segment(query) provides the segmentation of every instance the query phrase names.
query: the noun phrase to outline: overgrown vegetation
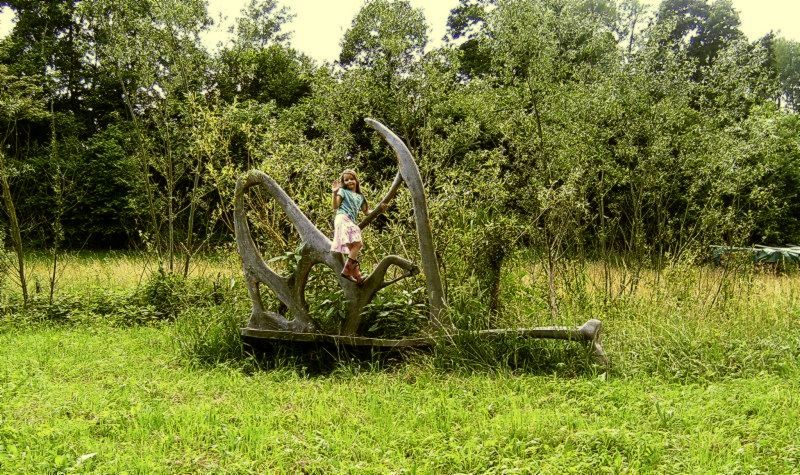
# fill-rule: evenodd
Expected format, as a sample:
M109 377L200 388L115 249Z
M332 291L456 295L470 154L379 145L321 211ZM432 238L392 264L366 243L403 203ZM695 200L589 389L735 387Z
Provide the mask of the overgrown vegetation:
M759 267L736 257L712 264L708 246L800 243L800 131L798 43L771 34L754 41L745 39L730 1L664 0L654 12L636 0L460 0L450 13L445 45L428 50L425 17L406 0L367 0L345 34L338 62L320 66L292 48L286 25L291 15L274 0L253 0L238 19L232 41L214 53L204 50L197 36L210 25L205 3L199 0L0 1L17 15L14 31L0 42L0 174L4 212L0 228L0 472L212 472L216 473L329 472L515 473L527 471L793 473L800 462L798 413L800 284L796 269ZM231 200L235 178L246 169L261 168L279 182L321 230L330 231L329 183L344 168L359 169L370 204L387 189L396 170L389 148L362 122L365 116L380 119L407 142L423 174L451 320L459 330L581 324L592 317L602 320L610 367L596 366L582 344L558 341L480 340L465 332L427 353L413 354L397 366L393 355L359 359L339 348L270 346L266 353L253 352L238 336L251 308L232 241ZM378 337L418 336L428 330L423 275L382 290L366 309L362 334ZM275 203L255 191L248 198L254 240L276 271L287 272L297 263L298 237ZM419 262L410 198L402 191L386 214L365 230L364 269L391 253ZM308 282L310 312L326 332L339 332L344 309L332 272L317 265ZM268 309L282 313L280 302L265 293Z
M614 268L607 283L604 264L572 262L561 269L557 283L561 325L578 326L593 317L604 322L604 345L611 358L611 368L596 366L583 345L576 343L505 339L489 342L462 336L438 346L430 357L431 364L446 371L494 371L551 372L563 375L606 373L611 377L633 378L652 375L672 381L711 381L766 373L780 375L795 371L800 360L800 335L794 330L800 310L800 284L795 273L783 274L761 269L744 260L728 262L728 267L673 265L660 272ZM249 316L250 302L233 259L198 260L197 273L186 280L168 276L156 268L141 281L122 285L109 279L89 285L96 277L98 260L111 271L141 266L145 257L119 254L96 260L87 256L69 259L71 288L62 290L51 304L44 293L34 294L26 308L6 288L1 327L12 332L28 325L115 326L167 325L183 361L204 365L223 363L251 365L247 349L238 332ZM487 327L526 328L551 325L549 277L544 265L532 255L519 254L501 276L503 309L493 314L474 314L469 307L449 309L458 327L478 330ZM400 286L396 291L382 293L366 310L364 331L367 335L392 338L425 334L427 326L422 286L407 290ZM339 299L320 288L309 294L320 304L316 310L335 314ZM324 348L320 354L299 365L320 364L321 369L336 363L336 351L327 356ZM327 322L335 332L336 316L318 313L321 322ZM33 265L32 281L38 280L37 268L46 273L46 267ZM286 351L277 359L289 362L295 357Z
M149 267L130 271L140 279L135 294L108 298L127 321L174 320L185 300L205 303L209 283L187 282L196 256L213 252L231 256L231 195L236 175L254 166L272 175L321 229L328 230L331 213L324 190L344 166L360 170L369 201L388 187L395 169L390 151L362 120L374 116L399 133L417 158L425 181L436 248L440 255L452 319L463 329L480 329L538 319L541 324L575 324L579 317L618 311L646 274L661 277L682 266L702 263L709 245L798 242L799 122L792 100L791 42L769 36L750 43L738 29L739 19L729 3L700 0L664 1L654 13L635 2L540 0L460 1L450 14L446 44L428 52L424 17L406 1L372 0L357 14L343 41L340 60L333 66L318 66L292 49L284 29L289 13L273 0L256 1L243 11L231 43L214 53L203 50L197 36L208 25L204 2L44 2L45 9L10 3L18 18L14 31L0 43L0 63L7 87L2 91L4 176L9 250L3 253L3 281L19 287L23 302L7 302L53 318L75 312L75 299L63 291L61 271L72 248L102 246L141 249ZM398 336L424 331L421 275L379 295L362 330L371 335ZM363 268L369 269L381 255L397 254L419 262L409 196L401 192L389 211L366 231ZM296 255L298 236L274 202L254 192L249 208L255 239L272 266L288 272ZM330 274L317 268L309 284L309 304L321 327L335 333L341 322L341 302ZM29 282L22 241L49 251L49 273ZM18 207L20 222L10 218Z
M529 0L461 0L448 17L448 40L437 49L429 49L424 15L404 0L367 1L344 36L340 59L333 65L317 65L293 49L286 28L290 13L274 0L256 0L243 11L230 42L214 53L205 50L197 37L210 23L201 1L99 2L49 0L32 5L6 1L18 19L11 34L0 42L0 71L7 86L0 97L7 243L16 253L14 280L24 281L23 243L59 254L63 248L134 248L147 250L167 273L187 276L194 255L231 241L231 184L241 171L257 166L275 178L318 225L330 220L324 187L346 166L361 171L371 200L389 185L395 169L391 153L362 121L369 116L379 119L407 141L425 176L438 247L445 262L454 262L464 248L477 250L460 269L451 265L452 282L467 282L473 275L487 296L483 312L498 309L500 268L519 249L537 250L554 273L561 258L624 259L623 266L657 266L700 252L709 244L786 244L800 241L798 140L796 44L770 34L753 42L743 37L736 12L728 1L667 0L652 12L637 1ZM280 255L297 245L296 235L274 204L255 195L253 225L268 256ZM413 226L409 202L401 198L367 238L383 250L413 255ZM551 317L559 318L558 301L550 301Z

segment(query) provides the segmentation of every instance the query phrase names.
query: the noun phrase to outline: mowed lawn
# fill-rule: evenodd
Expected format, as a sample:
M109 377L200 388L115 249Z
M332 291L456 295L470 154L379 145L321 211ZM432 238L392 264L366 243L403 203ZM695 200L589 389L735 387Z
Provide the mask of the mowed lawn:
M38 326L6 328L0 335L0 473L621 473L800 473L800 375L795 366L784 371L699 383L680 383L651 376L618 378L596 373L572 379L543 374L480 373L462 374L435 369L422 358L389 369L360 372L348 364L323 376L305 376L301 368L246 371L239 365L195 369L180 359L172 341L173 327Z

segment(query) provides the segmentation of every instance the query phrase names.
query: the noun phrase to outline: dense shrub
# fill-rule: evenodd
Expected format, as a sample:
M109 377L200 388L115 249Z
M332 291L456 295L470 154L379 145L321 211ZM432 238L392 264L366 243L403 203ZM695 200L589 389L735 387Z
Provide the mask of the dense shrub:
M182 312L176 321L174 329L174 340L180 354L188 361L198 364L214 364L239 359L245 356L240 330L249 316L248 308L234 303L228 303L217 306L190 308Z

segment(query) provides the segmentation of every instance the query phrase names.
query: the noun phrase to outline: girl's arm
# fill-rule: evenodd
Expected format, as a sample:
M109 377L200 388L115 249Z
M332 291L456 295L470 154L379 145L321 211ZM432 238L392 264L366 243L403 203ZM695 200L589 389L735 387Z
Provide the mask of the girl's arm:
M339 194L340 185L339 180L333 182L331 189L333 194L332 199L333 211L337 211L341 204L342 198Z
M370 214L371 210L370 210L366 201L365 199L363 205L362 203L361 211L366 215ZM378 205L382 212L386 210L388 207L384 204L380 204Z
M342 201L342 197L337 194L339 193L334 193L333 198L333 211L337 211L338 210L340 206Z

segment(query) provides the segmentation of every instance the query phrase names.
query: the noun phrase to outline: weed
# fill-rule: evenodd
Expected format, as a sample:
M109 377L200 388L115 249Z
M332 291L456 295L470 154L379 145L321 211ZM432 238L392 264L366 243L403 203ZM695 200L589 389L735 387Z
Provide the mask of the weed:
M428 323L427 306L424 301L425 297L425 290L422 286L411 291L403 290L396 292L387 291L377 294L373 301L364 308L364 318L363 325L366 329L365 333L370 336L384 338L401 338L417 335Z
M165 272L161 267L158 272L154 273L143 285L138 288L135 297L140 305L153 307L156 317L166 319L174 319L182 308L187 304L186 300L188 287L186 279L179 275Z
M188 309L182 312L176 321L173 335L179 354L188 361L201 365L216 364L241 359L244 355L242 340L240 334L240 328L244 325L247 314L234 304Z

